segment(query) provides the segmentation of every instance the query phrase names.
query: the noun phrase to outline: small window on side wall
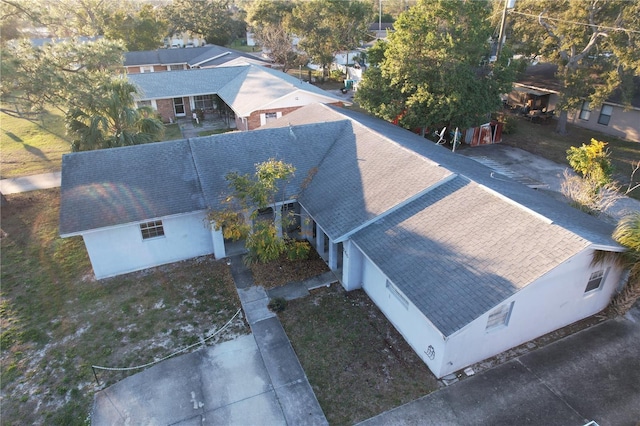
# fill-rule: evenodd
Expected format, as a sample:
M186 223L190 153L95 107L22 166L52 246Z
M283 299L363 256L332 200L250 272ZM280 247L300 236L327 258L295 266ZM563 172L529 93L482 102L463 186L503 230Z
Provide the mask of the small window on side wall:
M601 289L606 277L606 271L602 270L591 273L589 280L585 289L585 293L587 293Z
M486 331L489 331L503 327L505 327L508 325L511 314L513 308L514 302L512 302L503 305L492 311L489 315L486 327Z
M582 104L580 112L579 117L582 120L588 121L590 117L590 113L591 111L589 103L589 102L584 101Z
M608 126L609 123L613 112L613 107L610 105L603 105L601 109L600 114L598 120L598 124Z
M148 239L164 236L164 232L163 225L161 220L156 220L158 221L153 221L140 224L140 228L143 240Z

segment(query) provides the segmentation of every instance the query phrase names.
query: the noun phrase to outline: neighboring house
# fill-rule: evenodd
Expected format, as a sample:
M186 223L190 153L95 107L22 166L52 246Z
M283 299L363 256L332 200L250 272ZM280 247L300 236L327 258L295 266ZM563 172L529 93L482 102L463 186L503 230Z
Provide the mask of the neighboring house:
M254 173L256 164L274 158L293 164L297 170L274 208L299 211L301 234L311 241L347 290L363 288L437 377L441 377L532 339L596 313L606 307L621 282L621 269L612 262L591 264L595 251L618 252L624 250L611 239L612 226L499 174L467 157L459 156L412 133L375 118L317 103L300 109L260 129L199 138L69 154L63 156L61 196L60 229L61 237L83 236L97 279L201 255L213 253L216 258L224 258L230 245L207 221L207 208L220 209L229 189L224 176L229 172Z
M344 100L332 94L280 71L254 65L227 67L156 73L132 74L128 76L129 80L139 88L137 99L138 105L147 105L157 110L165 122L173 121L178 117L191 117L194 109L201 109L207 112L220 111L228 109L233 112L235 127L239 130L252 130L308 104L323 103L342 105Z
M636 88L629 110L623 105L619 93L615 93L601 105L590 105L588 101L584 101L580 110L568 111L568 122L578 126L590 129L631 141L640 142L640 78L635 78ZM540 63L528 67L524 75L518 82L514 83L514 89L508 96L507 102L513 106L525 106L528 102L531 109L551 111L555 109L562 86L556 76L557 66L549 63Z
M380 39L386 39L388 34L394 31L393 23L381 22L377 22L369 25L368 31L375 37L375 40Z
M166 71L177 71L198 68L210 68L224 66L234 66L250 64L267 66L271 67L271 63L250 54L215 45L180 49L161 49L149 51L137 51L125 53L124 65L128 74L161 72Z

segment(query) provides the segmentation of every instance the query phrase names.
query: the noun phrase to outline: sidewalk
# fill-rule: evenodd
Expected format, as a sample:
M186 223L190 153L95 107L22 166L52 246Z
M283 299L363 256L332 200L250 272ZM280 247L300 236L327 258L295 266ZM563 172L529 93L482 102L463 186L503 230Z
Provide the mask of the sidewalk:
M254 336L285 418L288 425L327 425L328 423L286 334L277 316L267 308L270 298L264 288L255 285L250 270L244 265L241 254L231 258L231 270L246 317Z
M42 189L47 189L57 187L59 187L61 183L61 172L53 172L51 173L47 173L14 178L2 179L0 181L0 193L5 195Z

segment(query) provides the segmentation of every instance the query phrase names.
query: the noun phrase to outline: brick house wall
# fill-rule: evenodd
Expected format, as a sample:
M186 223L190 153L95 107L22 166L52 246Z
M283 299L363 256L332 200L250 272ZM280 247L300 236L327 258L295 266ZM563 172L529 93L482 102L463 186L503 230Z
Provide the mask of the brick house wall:
M173 99L157 99L156 104L157 110L161 117L162 121L166 123L168 122L175 121L176 118L175 113ZM189 97L183 97L184 104L185 110L185 117L191 118L192 114Z
M247 120L247 129L242 130L253 130L261 126L261 114L271 113L275 113L280 112L282 116L284 116L302 107L303 106L298 106L294 107L278 108L272 109L253 111ZM242 124L237 117L236 120L237 128L241 130ZM344 103L340 102L336 102L328 105L332 105L342 107Z

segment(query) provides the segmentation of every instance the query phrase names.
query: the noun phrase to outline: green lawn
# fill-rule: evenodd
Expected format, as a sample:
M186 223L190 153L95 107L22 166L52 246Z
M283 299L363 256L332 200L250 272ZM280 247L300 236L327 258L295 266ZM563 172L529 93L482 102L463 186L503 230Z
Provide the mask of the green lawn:
M71 152L70 139L66 136L63 116L59 111L51 110L43 114L41 119L33 121L12 117L0 112L0 148L2 155L0 172L1 178L5 178L49 172L59 171L61 167L61 159L63 154Z
M0 321L2 416L2 425L44 424L84 425L91 408L94 393L102 387L96 384L91 366L126 367L139 365L158 359L199 341L224 325L241 306L227 265L208 256L99 281L94 280L89 260L81 237L62 239L58 236L59 190L53 189L6 196L8 203L2 206ZM249 329L239 317L228 330L212 339L209 343L247 333ZM103 387L125 378L122 372L98 372Z
M52 109L45 112L40 119L34 121L12 117L0 112L0 150L2 155L0 159L0 175L2 179L50 172L60 171L62 155L71 152L71 140L66 134L64 118L61 112ZM165 134L163 140L174 140L183 138L178 124L165 125Z

